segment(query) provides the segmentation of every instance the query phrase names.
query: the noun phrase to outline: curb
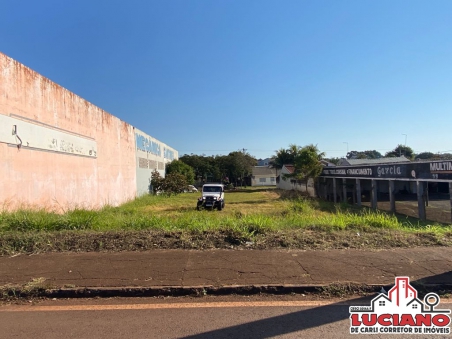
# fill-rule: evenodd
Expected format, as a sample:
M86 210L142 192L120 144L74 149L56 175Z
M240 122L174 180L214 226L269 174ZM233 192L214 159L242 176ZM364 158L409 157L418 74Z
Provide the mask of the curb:
M326 297L343 297L348 295L368 293L379 293L382 287L387 291L394 285L386 285L347 283L335 283L337 284L319 285L241 285L219 286L186 286L188 287L174 286L134 287L93 287L71 288L44 288L42 287L30 290L25 288L4 287L2 295L0 295L0 299L21 298L90 298L98 297L100 298L117 297L156 297L160 296L175 297L192 296L197 297L208 296L242 295L255 295L259 294L276 295L305 294L313 294L322 295ZM452 284L413 284L417 288L419 293L423 294L431 292L440 292L440 294L452 294Z

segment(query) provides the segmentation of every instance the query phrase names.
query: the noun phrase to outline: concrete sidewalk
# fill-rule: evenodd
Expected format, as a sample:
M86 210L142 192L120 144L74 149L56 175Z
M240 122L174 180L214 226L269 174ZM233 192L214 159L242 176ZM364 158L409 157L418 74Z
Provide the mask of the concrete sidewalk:
M0 257L0 285L13 284L22 285L35 278L45 278L50 285L58 287L109 288L142 287L147 288L208 286L219 287L223 286L284 285L304 286L311 285L327 285L333 283L357 283L379 285L393 285L395 276L409 276L412 281L420 281L426 284L452 285L452 248L431 247L375 251L349 250L310 251L284 250L209 250L203 251L181 250L156 250L144 252L94 253L52 253L36 255L22 255L11 257Z

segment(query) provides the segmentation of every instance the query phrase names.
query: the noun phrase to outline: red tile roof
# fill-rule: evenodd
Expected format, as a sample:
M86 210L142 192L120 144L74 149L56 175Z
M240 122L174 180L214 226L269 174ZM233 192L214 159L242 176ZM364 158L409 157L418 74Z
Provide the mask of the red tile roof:
M284 165L289 172L290 173L292 174L294 171L294 165Z

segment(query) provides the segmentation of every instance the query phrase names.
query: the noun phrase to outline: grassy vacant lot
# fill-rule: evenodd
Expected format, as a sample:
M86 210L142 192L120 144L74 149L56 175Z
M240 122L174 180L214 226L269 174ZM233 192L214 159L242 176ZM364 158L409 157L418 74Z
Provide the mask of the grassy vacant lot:
M385 248L405 246L439 245L448 246L452 244L452 226L419 222L415 219L372 211L366 208L360 209L347 205L338 205L297 196L290 192L283 192L272 189L261 188L257 189L251 188L239 191L226 192L226 208L222 211L195 211L196 201L199 194L188 193L173 197L145 196L118 207L107 206L98 211L79 209L68 210L63 215L43 210L35 211L25 209L12 212L0 212L0 254L64 251L146 250L156 248L234 248L238 247L259 249L280 247L314 249L337 248Z

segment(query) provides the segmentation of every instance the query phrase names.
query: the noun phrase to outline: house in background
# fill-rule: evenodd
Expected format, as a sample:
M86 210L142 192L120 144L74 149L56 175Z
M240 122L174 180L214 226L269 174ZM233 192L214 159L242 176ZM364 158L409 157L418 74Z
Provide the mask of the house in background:
M266 166L255 166L252 168L251 185L252 186L276 186L277 169Z
M268 158L264 159L258 159L257 162L257 166L269 166L271 161L274 159L272 158Z
M283 165L283 166L277 179L277 188L281 189L290 190L295 189L294 184L295 180L283 177L285 176L283 175L293 174L294 172L294 167L295 166L287 164L289 165Z
M293 174L295 169L293 165L288 164L283 166L277 179L277 188L287 190L295 190L297 191L306 192L306 181L298 180L291 178L285 178L285 175ZM308 179L308 184L307 193L311 196L315 196L314 179Z
M320 160L321 164L325 167L333 167L337 165L333 163L326 160Z

